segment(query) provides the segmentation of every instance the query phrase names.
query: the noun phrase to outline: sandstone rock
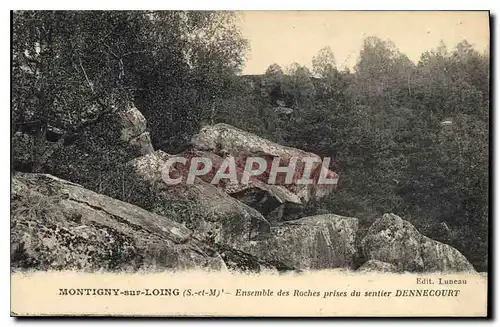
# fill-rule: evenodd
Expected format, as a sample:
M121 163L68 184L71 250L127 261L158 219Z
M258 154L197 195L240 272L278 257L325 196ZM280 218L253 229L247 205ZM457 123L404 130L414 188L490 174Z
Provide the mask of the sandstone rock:
M141 155L145 155L154 152L149 132L145 132L141 134L134 138L129 141L129 145L133 152Z
M363 272L364 273L368 272L385 273L393 273L398 272L397 268L392 264L384 262L377 260L370 260L366 262L356 270L359 272Z
M228 179L222 179L218 180L214 178L226 159L226 162L235 158L223 158L213 153L196 150L190 150L177 155L188 160L185 164L181 163L177 163L172 166L172 170L180 173L184 181L186 181L193 158L209 158L212 164L211 170L207 173L199 176L200 179L207 183L214 185L223 190L228 194L249 206L257 210L266 217L269 214L279 206L293 207L297 207L301 208L303 205L299 197L283 186L266 184L254 177L250 178L248 183L240 183L245 168L235 164L233 168L227 168L223 173L229 173L234 167L237 180L235 182Z
M295 194L291 192L287 189L278 185L268 185L256 180L254 183L238 188L237 190L233 189L233 192L228 192L231 196L249 206L258 210L273 225L288 218L294 217L293 213L300 212L304 207L302 203Z
M194 237L191 231L184 226L167 218L147 211L138 207L94 192L72 183L50 175L15 173L12 178L11 227L11 265L13 269L67 270L74 269L86 271L109 270L113 271L120 270L124 271L178 269L202 268L219 270L227 268L217 252Z
M245 251L267 261L279 261L295 269L305 270L314 269L347 268L352 269L357 255L355 240L358 224L358 219L330 214L306 217L292 221L284 222L271 229L271 237L263 240L257 240L249 243Z
M128 142L146 132L147 126L146 120L142 114L136 107L130 107L124 110L117 112L117 121L120 126L120 139L124 142L128 143Z
M120 127L120 140L129 146L132 152L138 154L136 156L145 155L154 151L151 141L150 135L147 129L147 124L146 120L140 111L136 107L131 107L126 110L117 113L117 121Z
M278 261L262 260L245 252L219 244L214 244L213 246L218 252L224 261L229 270L234 270L242 272L261 273L269 273L284 272L292 270L296 270Z
M197 135L193 137L192 143L197 149L201 150L217 152L225 151L225 152L238 155L244 153L263 153L278 157L298 156L303 157L307 156L320 158L317 155L298 149L280 145L258 136L249 132L244 131L230 125L221 123L219 124L204 126Z
M376 220L369 229L367 234L362 241L363 252L368 259L373 259L392 264L397 267L398 271L421 272L451 272L474 271L473 267L465 257L457 250L450 246L431 239L419 233L412 224L393 214L384 214L383 217Z
M216 243L222 243L236 248L256 237L262 237L269 234L270 226L268 221L256 210L231 197L215 186L204 182L201 178L196 178L194 184L181 183L176 185L167 185L162 178L162 170L169 155L161 150L135 159L126 164L127 189L128 195L126 200L147 209L171 218L195 231L196 235L203 240L210 240ZM181 173L174 169L173 172L181 176Z
M265 159L267 163L267 169L263 174L258 177L264 184L268 184L269 172L272 163L275 158L280 158L280 166L288 165L291 158L298 158L292 184L285 182L285 174L279 174L275 184L280 185L286 188L291 192L298 196L302 203L306 203L312 199L318 199L328 195L336 188L336 184L324 185L318 185L317 181L321 170L321 159L318 155L298 149L277 144L254 134L247 132L226 124L217 124L203 127L198 134L194 136L191 142L195 150L211 152L223 157L230 155L235 158L240 167L244 167L247 157L259 157ZM304 158L313 158L320 161L314 164L310 176L315 182L312 184L301 184L297 183L304 173ZM332 171L328 171L329 177L338 179L338 175Z
M80 141L99 143L100 139L104 138L107 144L121 147L131 158L150 153L154 151L151 142L149 133L147 130L147 123L144 117L134 105L122 110L107 114L99 121L93 124L89 125L85 133L90 138L86 139L80 138Z

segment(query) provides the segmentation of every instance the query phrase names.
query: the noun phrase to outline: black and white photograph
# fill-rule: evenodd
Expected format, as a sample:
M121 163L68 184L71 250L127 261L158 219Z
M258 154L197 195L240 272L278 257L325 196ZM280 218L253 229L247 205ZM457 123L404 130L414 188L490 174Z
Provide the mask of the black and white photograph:
M291 276L325 271L361 275L379 274L428 276L406 287L411 290L403 296L419 296L418 283L443 296L458 296L459 286L468 282L461 274L476 276L488 284L490 229L490 12L486 11L329 11L84 10L12 10L11 15L11 131L10 274L61 272L129 274L181 273L191 271L254 275Z

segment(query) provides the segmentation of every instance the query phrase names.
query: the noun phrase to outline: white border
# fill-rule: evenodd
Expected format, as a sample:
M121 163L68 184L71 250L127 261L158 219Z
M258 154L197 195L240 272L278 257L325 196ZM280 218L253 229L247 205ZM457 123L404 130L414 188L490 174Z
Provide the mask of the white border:
M463 0L447 1L421 0L413 2L407 1L384 0L376 1L351 0L342 2L329 0L312 0L308 1L294 0L280 1L258 0L249 1L237 0L208 1L204 0L188 0L184 1L180 0L160 1L129 1L91 0L83 2L22 0L24 1L16 1L10 9L124 9L183 9L206 10L484 10L491 9L495 2L493 0L487 1L477 1Z

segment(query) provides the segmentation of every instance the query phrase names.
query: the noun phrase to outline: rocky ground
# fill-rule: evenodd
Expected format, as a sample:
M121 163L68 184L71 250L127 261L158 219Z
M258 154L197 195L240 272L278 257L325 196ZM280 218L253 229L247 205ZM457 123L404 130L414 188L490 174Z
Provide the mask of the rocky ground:
M53 154L44 165L41 173L12 172L11 216L11 265L13 269L105 271L154 271L199 268L214 270L231 270L257 272L340 268L365 272L445 272L474 271L473 267L461 253L452 247L424 236L411 224L395 214L387 213L375 221L367 231L360 232L357 218L340 216L333 213L301 218L300 211L307 202L330 194L336 188L313 185L269 185L258 179L242 189L223 184L213 185L202 178L197 178L194 184L166 185L161 178L162 165L172 155L152 148L144 119L137 109L130 108L108 118L105 123L91 127L84 132L85 136L54 149ZM292 156L317 156L301 150L282 146L227 125L204 126L183 156L206 155L218 162L229 155L240 161L253 154L269 158ZM13 141L14 152L29 143L29 135L16 135ZM96 148L102 155L102 160L94 161ZM182 169L173 168L181 176Z

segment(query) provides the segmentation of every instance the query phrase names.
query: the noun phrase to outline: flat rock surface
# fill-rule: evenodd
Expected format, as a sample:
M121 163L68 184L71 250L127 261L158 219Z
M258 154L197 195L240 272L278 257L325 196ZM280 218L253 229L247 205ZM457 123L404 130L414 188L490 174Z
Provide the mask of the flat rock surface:
M194 238L190 230L178 223L130 204L99 194L77 185L47 174L30 174L14 173L12 180L11 252L13 269L76 269L85 271L106 270L134 271L144 269L153 270L199 268L216 269L226 269L224 262L217 252Z
M474 271L472 264L456 249L446 244L431 239L421 234L412 224L405 220L394 214L384 214L382 218L377 219L370 227L366 236L362 241L362 247L365 255L369 260L373 259L392 264L400 271L419 272L457 272Z
M357 254L355 240L359 221L355 218L346 217L330 214L306 217L282 223L272 229L270 238L264 240L251 242L246 251L260 258L279 261L293 268L302 270L317 269L347 268L352 270Z

